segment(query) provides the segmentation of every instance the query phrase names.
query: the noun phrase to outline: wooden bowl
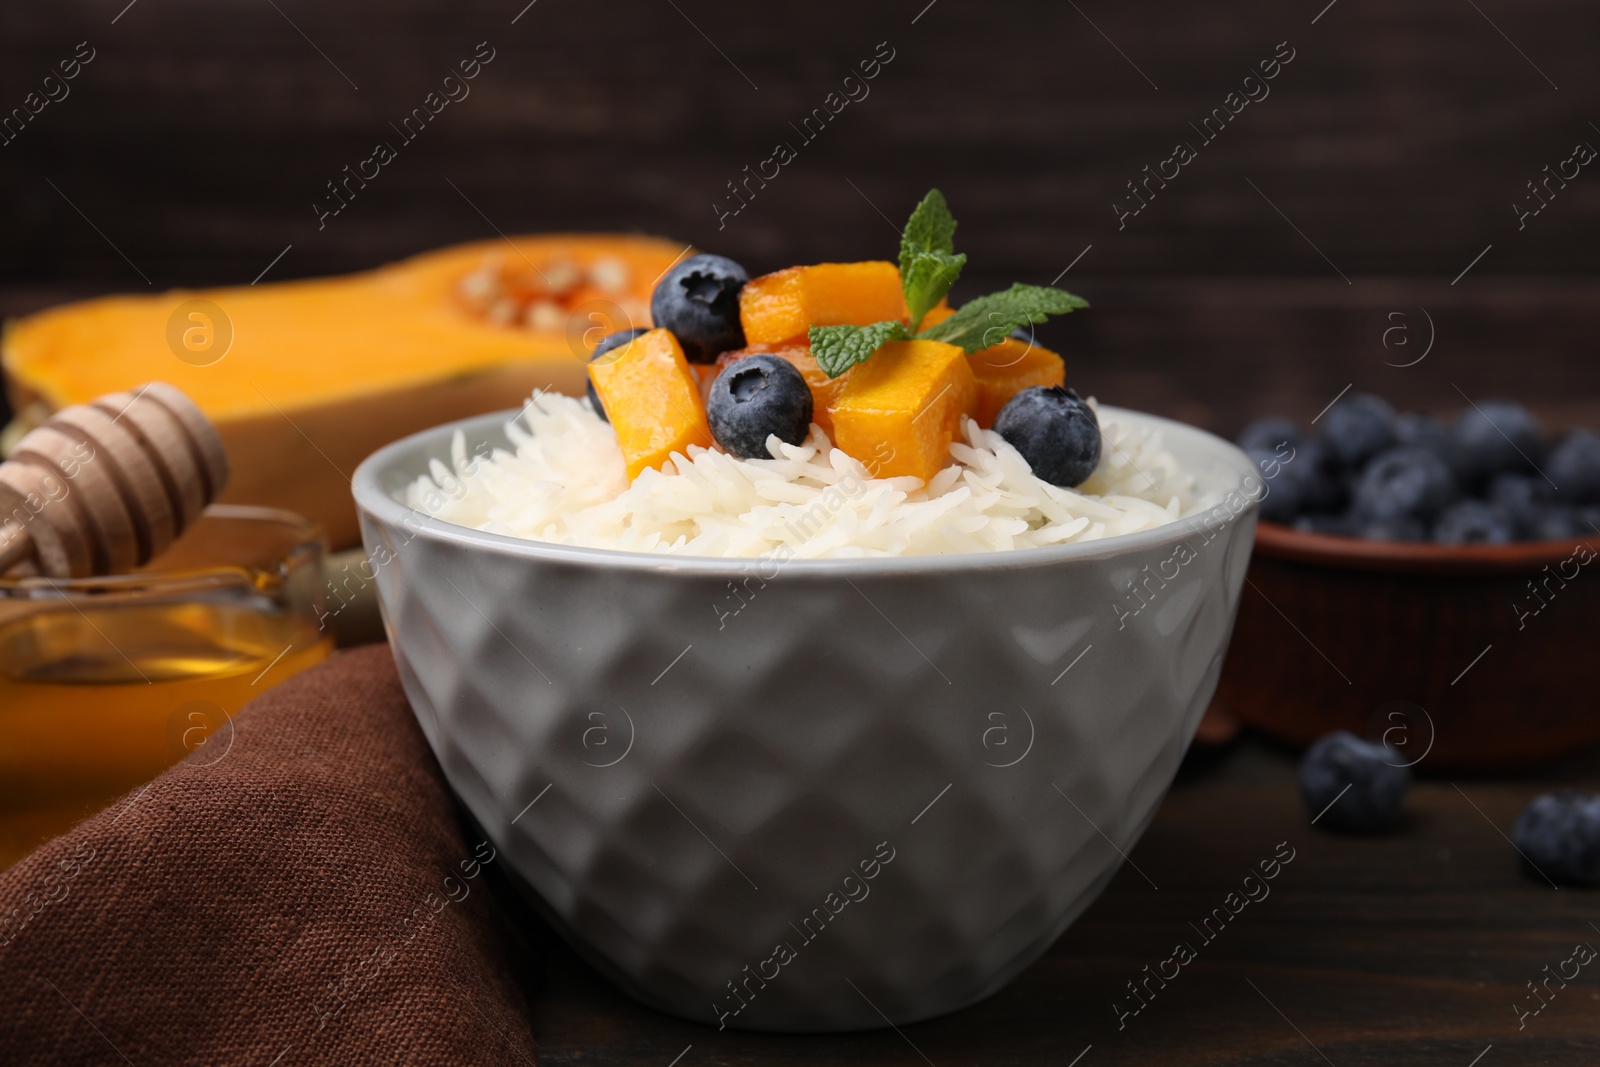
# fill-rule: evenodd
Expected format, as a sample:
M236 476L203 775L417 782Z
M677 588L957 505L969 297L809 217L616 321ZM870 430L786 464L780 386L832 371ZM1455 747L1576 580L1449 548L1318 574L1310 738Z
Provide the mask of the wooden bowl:
M1217 692L1216 710L1301 747L1338 728L1390 742L1420 771L1503 771L1540 765L1600 741L1600 717L1594 704L1593 625L1600 612L1600 565L1588 540L1464 546L1382 541L1304 533L1261 521L1231 644Z

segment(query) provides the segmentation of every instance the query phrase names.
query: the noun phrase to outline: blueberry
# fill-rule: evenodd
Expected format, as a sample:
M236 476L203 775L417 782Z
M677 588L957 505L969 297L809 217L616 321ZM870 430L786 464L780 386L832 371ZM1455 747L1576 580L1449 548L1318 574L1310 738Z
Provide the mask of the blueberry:
M1408 412L1398 416L1395 426L1399 444L1413 446L1436 454L1450 466L1458 481L1467 480L1471 473L1463 450L1458 443L1452 429L1440 420L1431 416Z
M728 453L743 459L771 459L767 444L770 434L789 444L799 444L807 437L813 414L813 398L803 376L794 366L776 355L758 354L736 360L718 375L711 388L707 409L708 422L716 440Z
M1359 468L1370 459L1397 444L1396 416L1392 407L1382 398L1368 394L1352 394L1335 402L1324 417L1323 436L1332 452L1349 468Z
M1433 530L1433 541L1444 544L1507 544L1517 539L1516 527L1508 513L1499 507L1482 501L1469 499L1460 501L1446 508L1436 520Z
M1419 519L1403 517L1367 518L1351 517L1353 535L1372 540L1397 541L1424 541L1428 539L1427 527Z
M1490 479L1485 495L1489 503L1503 510L1511 519L1519 537L1529 537L1548 509L1551 497L1549 484L1541 478L1513 472L1503 472Z
M1418 448L1402 446L1385 452L1370 461L1355 484L1354 510L1366 519L1410 519L1420 522L1428 522L1456 497L1456 486L1450 469L1438 456Z
M648 331L646 328L632 328L609 334L597 344L589 359L591 363L607 353L633 340ZM609 418L591 380L587 380L587 391L592 407L602 421L609 422Z
M598 343L588 359L591 363L610 352L648 332L649 328L639 327L617 331L606 336Z
M1332 830L1360 833L1380 830L1394 822L1400 813L1413 775L1396 750L1382 743L1365 741L1344 730L1321 737L1307 752L1298 770L1301 790L1309 812L1319 825Z
M1356 531L1349 517L1341 514L1319 513L1299 516L1293 524L1296 531L1332 535L1347 536L1354 535Z
M1453 445L1454 438L1449 428L1438 419L1432 416L1411 412L1398 414L1395 424L1396 439L1401 444L1410 445L1441 453Z
M1252 421L1237 435L1236 442L1240 448L1248 452L1256 450L1274 451L1284 444L1296 449L1305 441L1305 435L1293 421L1277 416L1268 416Z
M1322 438L1311 438L1304 441L1297 449L1291 465L1298 464L1305 510L1315 512L1333 512L1344 508L1349 496L1349 480L1338 461Z
M1541 510L1527 529L1526 539L1538 541L1571 540L1591 532L1581 522L1578 509L1563 504L1551 504Z
M749 278L744 268L727 257L697 253L673 267L657 285L650 300L653 325L672 331L690 362L713 363L720 353L744 347L745 339L739 313L739 293Z
M1265 493L1261 499L1261 517L1269 521L1289 524L1300 515L1336 512L1342 507L1346 494L1343 476L1328 456L1325 446L1315 439L1305 439L1297 447L1284 441L1270 449L1252 447L1245 450L1261 470Z
M1503 471L1528 469L1537 462L1542 451L1542 431L1535 417L1520 404L1503 400L1485 400L1464 411L1455 427L1454 435L1472 480L1484 479Z
M1254 422L1239 434L1240 445L1261 469L1266 492L1261 501L1261 518L1287 524L1300 515L1337 512L1344 504L1347 494L1344 473L1322 439L1304 436L1290 421L1268 417ZM1260 441L1273 441L1269 446Z
M1101 457L1101 431L1094 410L1072 390L1058 386L1034 386L1021 391L1005 404L995 418L993 429L1022 455L1036 476L1049 483L1066 488L1077 487L1093 473Z
M1545 466L1545 471L1558 488L1557 495L1566 501L1588 504L1600 503L1600 436L1586 429L1578 429L1569 434L1551 453Z
M1557 793L1540 795L1520 814L1513 831L1513 841L1527 862L1539 873L1557 882L1578 885L1600 883L1600 794L1564 790Z
M1285 462L1284 455L1270 449L1248 448L1247 454L1260 470L1265 491L1259 501L1259 515L1262 520L1280 523L1292 523L1304 510L1304 491L1293 461Z

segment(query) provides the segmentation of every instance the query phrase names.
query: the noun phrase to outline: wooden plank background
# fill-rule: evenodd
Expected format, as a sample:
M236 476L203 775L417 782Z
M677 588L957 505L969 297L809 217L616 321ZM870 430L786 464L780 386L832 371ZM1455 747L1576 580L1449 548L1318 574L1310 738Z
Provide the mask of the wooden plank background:
M1600 424L1595 271L1600 259L1600 174L1592 164L1520 230L1513 205L1581 140L1600 147L1600 7L1571 0L1231 0L1221 3L1000 0L817 0L800 6L701 0L57 0L0 10L0 116L10 112L85 40L96 58L0 152L0 316L90 294L251 281L280 255L269 280L356 269L500 231L637 230L678 237L762 271L798 262L891 256L896 222L931 184L949 194L974 265L957 298L1016 280L1067 285L1095 307L1044 329L1080 390L1231 433L1250 415L1277 410L1307 421L1348 385L1442 413L1494 394L1525 399L1554 425ZM1286 760L1249 748L1207 782L1181 782L1135 857L1162 881L1159 894L1125 869L1097 907L1020 981L976 1010L908 1030L935 1062L1067 1063L1092 1041L1095 1063L1319 1063L1295 1026L1337 1063L1468 1064L1493 1042L1492 1062L1594 1063L1592 985L1562 1001L1532 1034L1518 1034L1506 1006L1587 927L1575 893L1555 893L1519 874L1502 837L1536 783L1466 784L1482 816L1443 782L1419 785L1406 833L1347 843L1305 830ZM790 1039L708 1033L634 1006L556 950L537 1014L545 1063L666 1063L692 1042L695 1061L918 1063L899 1036ZM1271 902L1122 1039L1107 1002L1273 843L1288 837L1306 854ZM344 166L363 159L481 41L495 54L471 88L320 231L312 204ZM1295 59L1123 229L1112 208L1143 168L1163 159L1283 41ZM717 225L724 184L767 157L883 41L895 58L738 216ZM1590 764L1560 780L1594 783Z
M47 5L9 5L0 19L0 110L14 107L85 40L96 58L0 152L0 313L11 315L84 293L251 281L289 245L269 279L361 268L446 243L517 231L614 229L656 232L735 256L757 272L796 262L890 255L898 222L928 185L942 186L956 209L973 266L957 297L1013 280L1062 281L1095 305L1044 336L1069 355L1071 382L1104 398L1228 430L1268 408L1309 419L1349 382L1411 406L1450 412L1488 394L1525 398L1556 424L1600 423L1593 275L1600 252L1600 177L1590 165L1520 230L1513 204L1582 140L1600 147L1598 9L1566 0L1436 0L1106 4L955 0L757 6L714 0L392 0L315 4L302 0L65 0ZM477 80L322 230L311 204L343 167L361 159L481 41L495 53ZM1153 167L1263 61L1292 48L1294 60L1123 229L1112 207L1147 164ZM885 41L894 59L808 144L792 129ZM798 156L721 230L714 203L783 139ZM1431 332L1437 343L1420 365L1395 368L1420 353Z

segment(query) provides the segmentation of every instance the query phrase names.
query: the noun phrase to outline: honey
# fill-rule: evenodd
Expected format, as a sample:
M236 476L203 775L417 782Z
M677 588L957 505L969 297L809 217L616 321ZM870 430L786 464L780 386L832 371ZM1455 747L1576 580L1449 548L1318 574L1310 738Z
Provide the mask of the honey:
M322 562L320 540L308 523L267 510L215 507L164 561L170 569L82 582L0 585L0 870L193 753L197 763L213 765L226 759L233 743L232 715L252 698L332 654L332 637L316 625Z
M220 746L231 743L231 715L266 688L328 657L332 644L307 619L234 604L142 603L104 608L63 605L0 626L0 869L196 750L208 745L206 760L225 759Z

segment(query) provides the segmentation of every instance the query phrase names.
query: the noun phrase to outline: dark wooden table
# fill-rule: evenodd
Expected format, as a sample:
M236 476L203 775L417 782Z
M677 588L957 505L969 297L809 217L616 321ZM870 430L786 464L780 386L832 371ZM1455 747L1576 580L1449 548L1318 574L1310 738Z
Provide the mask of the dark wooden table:
M0 108L14 108L83 39L99 50L71 91L0 152L0 224L12 253L0 265L0 317L95 293L249 281L272 263L269 281L351 269L502 230L637 229L677 236L765 271L796 262L889 255L892 223L932 183L951 195L973 263L958 300L1016 280L1062 282L1095 305L1046 331L1081 391L1228 433L1267 410L1308 421L1348 385L1414 408L1453 413L1488 395L1517 396L1555 427L1600 423L1600 362L1593 358L1600 179L1588 169L1524 227L1515 213L1529 182L1594 131L1596 6L1569 0L1432 4L1234 2L1227 4L940 0L754 6L730 0L624 3L620 0L361 0L234 5L65 0L0 13ZM1161 889L1127 869L1049 954L1000 995L966 1012L894 1033L791 1039L715 1032L636 1007L552 944L536 1001L544 1064L881 1063L1193 1064L1600 1064L1600 967L1590 969L1520 1032L1511 1004L1581 939L1600 944L1600 894L1555 890L1522 874L1503 834L1528 798L1558 781L1595 783L1596 760L1521 780L1420 784L1405 827L1382 839L1335 839L1306 825L1287 758L1249 741L1185 775L1133 857ZM484 39L498 54L475 87L339 218L319 229L311 202ZM713 206L746 165L756 165L882 40L898 50L891 67L740 216L721 229ZM1112 1004L1283 840L1298 852L1274 885L1120 1032ZM1125 228L1113 213L1144 166L1156 164L1285 40L1298 54L1273 87Z
M978 1065L1335 1065L1339 1067L1500 1067L1511 1064L1584 1065L1600 1064L1600 961L1589 965L1521 1028L1513 1006L1536 1007L1525 983L1540 980L1584 942L1600 947L1600 892L1554 888L1524 871L1505 835L1529 798L1562 784L1593 786L1600 774L1600 753L1518 780L1421 780L1412 791L1404 821L1392 834L1370 838L1335 836L1312 826L1298 796L1292 757L1248 736L1225 751L1194 754L1132 858L1160 889L1125 865L1102 896L1041 960L992 999L954 1015L895 1030L850 1035L780 1036L723 1031L680 1021L639 1006L608 985L548 933L534 933L544 964L532 993L543 1065L882 1064ZM1192 929L1284 841L1295 852L1262 901L1251 903L1209 944ZM1198 956L1119 1029L1114 1003L1137 1007L1126 986L1167 958L1180 940L1195 946Z

